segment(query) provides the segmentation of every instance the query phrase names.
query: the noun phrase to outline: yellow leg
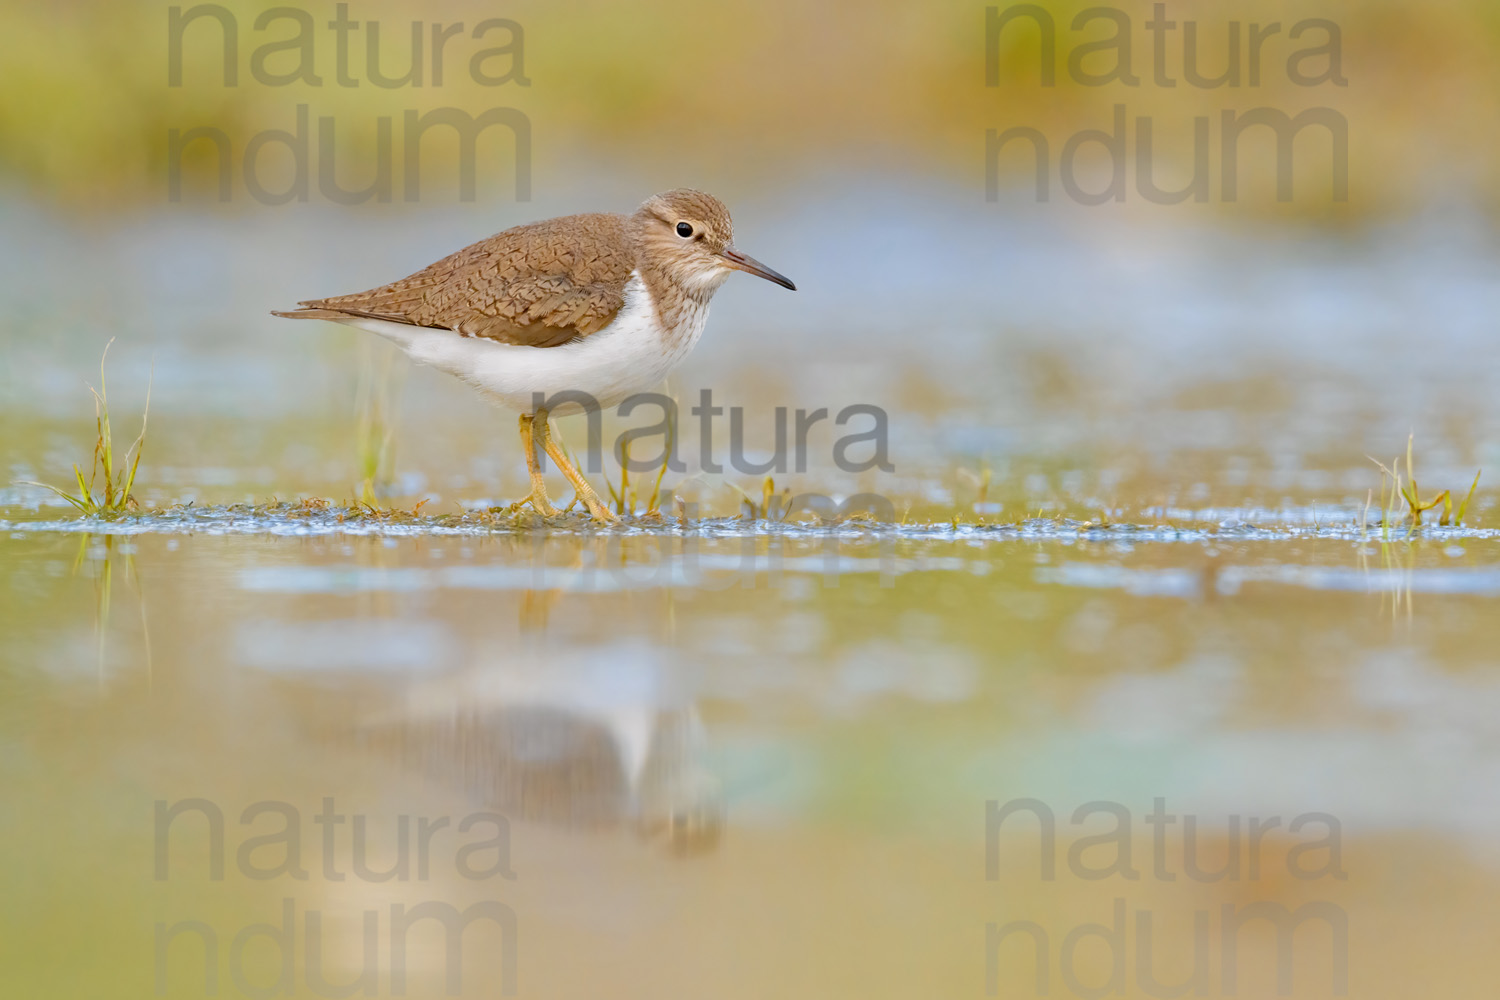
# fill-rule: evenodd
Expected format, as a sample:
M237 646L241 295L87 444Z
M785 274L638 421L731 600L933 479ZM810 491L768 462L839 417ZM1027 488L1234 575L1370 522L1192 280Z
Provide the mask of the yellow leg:
M531 493L527 500L540 515L553 516L559 512L549 503L536 451L533 434L534 428L534 419L532 415L522 414L519 421L519 429L531 482ZM542 412L543 440L547 440L545 430L547 417Z
M562 449L552 438L548 424L548 417L546 411L539 410L536 415L536 429L545 450L574 487L579 499L586 505L595 520L606 523L618 520L617 515L607 509L583 476L571 463Z

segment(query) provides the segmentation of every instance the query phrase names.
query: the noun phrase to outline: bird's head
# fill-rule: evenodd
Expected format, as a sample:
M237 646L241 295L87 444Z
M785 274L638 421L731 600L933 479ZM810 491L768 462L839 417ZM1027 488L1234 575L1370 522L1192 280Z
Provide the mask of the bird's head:
M784 276L736 249L733 244L732 224L728 210L719 200L705 193L689 189L678 189L653 196L642 205L635 217L645 256L664 271L672 281L690 290L710 292L718 287L733 270L746 271L795 291L795 284Z

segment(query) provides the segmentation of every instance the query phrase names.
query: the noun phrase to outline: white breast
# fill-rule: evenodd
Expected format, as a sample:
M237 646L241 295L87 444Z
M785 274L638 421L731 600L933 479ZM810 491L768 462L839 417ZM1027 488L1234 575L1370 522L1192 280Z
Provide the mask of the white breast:
M607 409L630 395L652 390L686 357L702 335L708 312L707 303L684 310L679 326L670 332L663 329L649 291L638 272L633 272L626 286L624 306L606 328L568 344L546 348L502 344L492 340L464 337L451 331L352 317L341 322L378 334L397 343L416 362L429 365L459 377L510 410L533 412L538 394L550 398L566 392L585 393ZM571 405L553 411L561 414L577 408Z

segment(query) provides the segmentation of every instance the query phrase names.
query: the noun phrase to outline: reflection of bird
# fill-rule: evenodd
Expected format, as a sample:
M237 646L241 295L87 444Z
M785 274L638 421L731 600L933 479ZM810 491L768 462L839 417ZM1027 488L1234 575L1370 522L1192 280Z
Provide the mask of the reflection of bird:
M544 679L507 667L501 673L474 676L458 684L421 689L406 710L367 722L361 729L363 741L514 819L584 829L631 828L645 838L662 837L672 854L687 855L709 851L718 843L724 820L723 792L718 778L705 767L706 734L694 706L664 706L638 690L610 700L575 695L592 670L569 677Z
M532 434L567 477L596 520L614 518L553 439L548 428L549 399L565 393L581 393L603 407L653 387L684 359L702 334L711 297L733 269L743 270L795 290L793 282L733 248L730 214L717 199L697 191L675 190L649 198L634 215L590 214L563 217L513 228L467 247L406 278L365 292L303 301L299 310L274 313L283 317L328 319L374 332L397 343L412 359L458 376L503 405L521 412L520 431L532 484L529 502L540 514L554 514L542 480Z

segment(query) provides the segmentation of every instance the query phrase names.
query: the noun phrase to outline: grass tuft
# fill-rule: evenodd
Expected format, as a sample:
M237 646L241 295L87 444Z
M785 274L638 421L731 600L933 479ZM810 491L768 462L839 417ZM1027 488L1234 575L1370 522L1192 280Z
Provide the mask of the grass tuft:
M605 483L617 515L634 517L641 500L638 487L631 484L629 473L631 437L620 442L620 479L618 487L605 475ZM662 518L661 504L663 500L662 484L671 457L675 453L677 429L676 408L672 407L667 414L667 432L662 455L650 493L646 496L644 518ZM665 499L671 499L670 490Z
M742 500L742 518L751 521L781 521L785 519L791 508L793 498L790 486L777 493L773 477L767 476L763 482L759 501L740 486L726 480L727 485L738 493Z
M605 482L614 503L614 513L618 515L634 514L636 498L631 492L629 476L630 452L630 439L621 442L620 470L620 481L618 490L606 475Z
M1407 535L1421 527L1423 514L1442 505L1443 513L1439 521L1440 526L1461 526L1469 504L1477 488L1482 470L1478 471L1464 499L1455 513L1450 490L1443 490L1428 500L1422 500L1419 486L1414 471L1414 435L1409 435L1403 475L1402 457L1397 455L1389 467L1371 456L1371 461L1382 470L1381 522L1382 539L1389 540L1389 529L1408 522ZM1404 502L1405 510L1400 510L1400 504Z
M98 515L139 509L133 491L147 430L151 389L154 382L154 367L148 388L140 433L117 465L107 398L107 382L105 376L105 362L114 338L110 338L101 355L100 368L100 386L97 390L90 386L96 410L96 439L88 480L75 462L74 469L78 491L76 495L55 485L33 481L22 481L21 485L37 486L49 490L69 503L85 515ZM94 489L102 483L102 490L97 496Z
M661 463L658 469L651 493L648 500L646 512L647 517L661 517L660 505L662 498L661 489L664 476L671 456L675 453L677 428L674 408L669 414L668 431Z

